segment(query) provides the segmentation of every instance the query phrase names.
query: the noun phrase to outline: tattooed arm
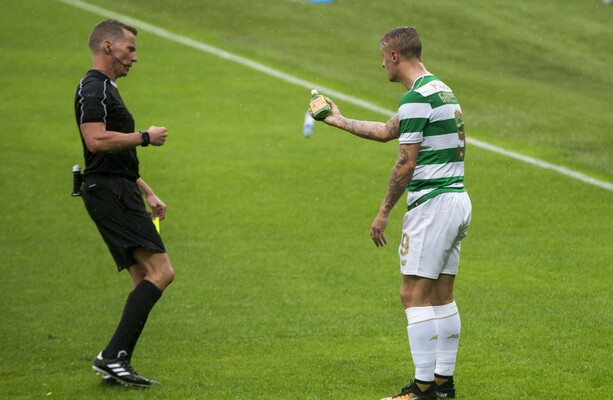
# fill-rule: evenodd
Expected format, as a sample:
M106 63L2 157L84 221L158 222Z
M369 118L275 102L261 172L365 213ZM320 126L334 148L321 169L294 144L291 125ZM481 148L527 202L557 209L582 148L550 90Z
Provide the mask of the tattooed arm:
M399 137L399 123L397 114L390 118L387 123L355 120L346 118L341 115L339 110L333 101L328 98L326 99L331 107L332 114L325 118L324 122L329 125L346 131L356 136L366 139L378 141L382 142L386 142Z
M370 232L370 236L377 247L387 244L384 234L385 229L388 223L389 215L393 207L406 191L408 184L412 178L415 168L420 145L418 142L414 144L401 144L397 161L392 170L391 176L386 194L379 211L372 224Z

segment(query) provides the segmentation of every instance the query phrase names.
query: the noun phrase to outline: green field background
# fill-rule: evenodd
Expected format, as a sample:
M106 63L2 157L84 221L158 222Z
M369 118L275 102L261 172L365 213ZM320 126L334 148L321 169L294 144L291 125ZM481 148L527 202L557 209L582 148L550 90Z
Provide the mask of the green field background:
M114 330L130 286L127 274L119 274L79 198L70 198L72 165L84 162L73 110L74 89L91 64L86 40L92 27L104 17L53 0L5 1L0 14L0 193L0 269L0 399L377 399L394 394L413 376L404 316L398 293L400 281L396 249L404 207L401 201L390 217L387 248L375 248L368 233L386 189L398 145L363 141L320 124L308 140L300 132L310 91L141 30L137 40L139 61L117 85L140 130L154 124L169 127L169 138L165 147L139 149L142 176L169 207L161 232L178 275L152 313L132 361L138 372L163 383L150 391L103 387L89 367ZM196 1L98 0L91 3L231 52L295 76L393 110L405 88L387 82L378 49L380 37L393 26L412 25L422 33L425 66L453 88L462 104L468 135L466 184L473 203L473 221L464 248L455 292L463 323L456 378L458 399L609 399L613 390L612 192L472 146L472 137L613 183L613 8L598 1L347 1L315 5L302 1ZM338 101L341 111L348 117L383 121L387 117Z

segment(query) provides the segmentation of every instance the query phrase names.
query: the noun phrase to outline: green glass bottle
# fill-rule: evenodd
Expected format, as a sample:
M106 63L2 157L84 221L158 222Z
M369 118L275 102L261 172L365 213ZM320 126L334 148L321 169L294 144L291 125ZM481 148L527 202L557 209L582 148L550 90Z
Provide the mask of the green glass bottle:
M330 106L323 95L320 95L316 89L311 90L311 99L309 104L310 110L312 114L314 119L318 120L322 120L331 114L331 110Z

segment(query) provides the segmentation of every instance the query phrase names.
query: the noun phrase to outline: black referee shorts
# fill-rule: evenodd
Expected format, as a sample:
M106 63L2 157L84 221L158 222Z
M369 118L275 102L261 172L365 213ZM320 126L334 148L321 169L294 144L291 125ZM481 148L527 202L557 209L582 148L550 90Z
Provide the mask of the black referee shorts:
M118 271L136 264L133 254L136 249L143 249L155 252L167 252L148 212L136 182L120 177L94 176L87 176L84 181L82 197L88 213L95 223L109 249L117 265Z

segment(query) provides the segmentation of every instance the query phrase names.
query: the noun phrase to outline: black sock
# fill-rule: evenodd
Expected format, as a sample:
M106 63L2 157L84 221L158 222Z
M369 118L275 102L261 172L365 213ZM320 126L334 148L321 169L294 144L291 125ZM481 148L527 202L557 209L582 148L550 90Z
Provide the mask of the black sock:
M126 302L120 322L111 340L102 354L103 358L114 359L119 357L120 352L125 351L126 358L130 360L137 342L147 320L149 313L162 294L162 290L149 281L143 279L132 291L129 295Z

